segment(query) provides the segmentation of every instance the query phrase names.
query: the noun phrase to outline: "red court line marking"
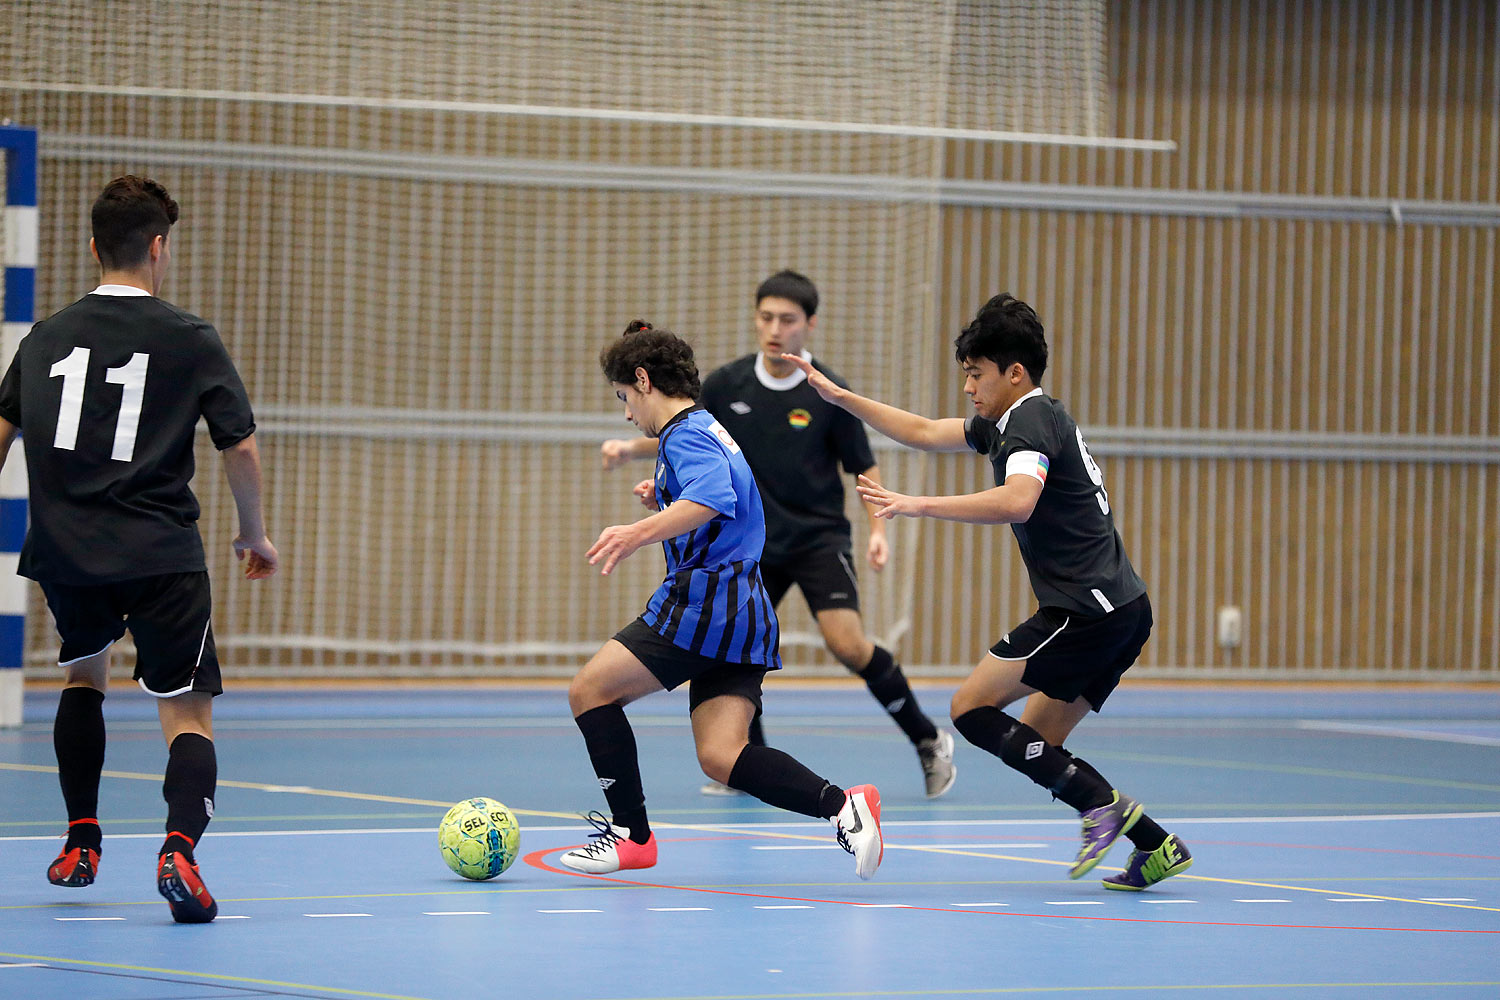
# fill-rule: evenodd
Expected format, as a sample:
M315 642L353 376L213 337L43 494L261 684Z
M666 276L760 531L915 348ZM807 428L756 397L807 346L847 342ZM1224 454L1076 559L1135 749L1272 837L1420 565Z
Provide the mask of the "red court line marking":
M1378 931L1424 933L1450 933L1500 936L1500 930L1404 927L1386 927L1216 921L1186 921L1114 916L1100 916L1002 911L907 905L902 908L916 911L1067 920L1143 923L1157 925L1202 926L1278 929L1316 929L1340 931ZM649 882L579 872L550 865L543 860L548 854L570 850L583 845L566 845L531 852L523 856L524 863L538 869L563 875L621 885L723 895L735 897L805 903L822 903L831 905L862 906L858 901L779 895Z

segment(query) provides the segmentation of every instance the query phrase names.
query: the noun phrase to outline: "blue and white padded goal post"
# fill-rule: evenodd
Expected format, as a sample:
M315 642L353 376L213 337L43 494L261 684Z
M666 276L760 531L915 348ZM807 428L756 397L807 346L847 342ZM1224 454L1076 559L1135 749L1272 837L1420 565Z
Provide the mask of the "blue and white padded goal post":
M0 374L8 367L19 342L34 321L35 279L38 251L37 131L31 128L0 124L0 149L5 161L4 237L3 334L0 338ZM28 590L25 580L16 574L19 553L27 525L27 478L23 451L18 441L12 448L0 478L0 727L20 726L22 718L24 627Z

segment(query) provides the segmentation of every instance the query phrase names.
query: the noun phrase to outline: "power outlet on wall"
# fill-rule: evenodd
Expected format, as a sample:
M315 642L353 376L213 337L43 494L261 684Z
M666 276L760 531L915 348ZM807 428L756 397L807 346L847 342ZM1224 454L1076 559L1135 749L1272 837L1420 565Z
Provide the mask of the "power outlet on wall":
M1227 649L1238 648L1243 642L1243 615L1240 607L1231 605L1220 606L1217 612L1217 640L1220 647Z

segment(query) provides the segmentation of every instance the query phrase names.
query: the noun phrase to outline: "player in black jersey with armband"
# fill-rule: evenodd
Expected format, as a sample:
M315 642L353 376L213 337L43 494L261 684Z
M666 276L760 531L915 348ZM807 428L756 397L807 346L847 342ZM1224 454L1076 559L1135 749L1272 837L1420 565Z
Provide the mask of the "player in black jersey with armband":
M932 497L903 495L866 480L857 489L880 517L911 516L981 524L1011 524L1040 607L1036 614L1007 633L976 666L952 699L952 716L959 733L1081 812L1084 841L1069 876L1078 879L1098 864L1118 836L1125 835L1136 845L1124 871L1103 881L1108 888L1139 891L1191 866L1187 846L1147 817L1139 803L1115 790L1091 765L1062 748L1064 741L1090 710L1098 711L1143 648L1153 623L1145 585L1132 567L1113 521L1109 497L1079 429L1060 402L1044 394L1038 385L1048 362L1043 327L1031 307L1006 293L989 300L954 343L975 413L969 418L930 419L853 394L794 357L819 395L905 445L927 451L978 451L992 462L996 487L976 494ZM1022 698L1026 704L1018 720L1003 709Z
M260 464L249 397L213 326L157 297L170 263L169 232L178 217L178 204L153 180L126 175L109 183L92 207L92 250L101 267L101 283L93 292L36 325L20 344L0 387L0 467L23 429L31 518L17 572L39 581L59 631L65 680L54 724L54 743L69 822L67 842L47 873L53 885L87 887L97 875L102 839L96 806L105 750L104 700L111 647L129 628L136 647L135 679L156 701L169 753L162 792L167 803L167 835L158 854L157 884L178 923L206 923L218 909L200 876L193 849L212 816L217 770L212 733L212 697L223 691L212 631L209 581L197 521L200 508L189 486L194 470L193 436L201 417L223 458L241 529L232 546L251 579L271 576L279 556L264 532Z
M869 640L864 631L852 552L852 529L845 512L845 493L840 471L880 481L865 429L858 419L821 399L798 368L782 358L782 352L794 353L838 385L846 384L805 349L816 326L819 297L814 283L798 272L783 270L762 281L755 294L755 321L761 350L719 367L703 382L701 403L738 441L754 474L765 508L766 540L760 568L767 592L777 606L794 583L800 588L831 654L860 678L916 748L928 798L943 795L954 783L953 737L924 714L894 654ZM607 440L602 447L605 468L655 454L654 439ZM867 560L875 571L883 569L889 554L884 521L871 516ZM758 715L749 737L754 745L766 745ZM732 790L710 783L703 792L725 794Z

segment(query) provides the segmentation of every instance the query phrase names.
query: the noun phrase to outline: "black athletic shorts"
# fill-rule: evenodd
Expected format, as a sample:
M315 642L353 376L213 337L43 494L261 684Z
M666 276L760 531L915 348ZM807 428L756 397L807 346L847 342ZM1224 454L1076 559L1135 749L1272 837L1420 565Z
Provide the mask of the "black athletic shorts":
M778 605L792 584L796 584L801 590L811 611L815 614L823 610L844 609L859 610L858 586L850 549L828 548L803 553L793 560L775 565L762 562L760 568L763 583L774 606Z
M1136 660L1151 631L1153 620L1150 601L1145 594L1103 616L1086 616L1055 607L1045 607L1004 636L989 652L1000 660L1026 660L1021 682L1055 699L1069 703L1082 695L1097 712L1117 685L1122 675Z
M48 582L40 583L62 641L58 664L63 666L105 651L129 629L138 653L133 677L147 693L160 697L171 697L191 691L222 694L222 683L211 626L211 594L208 574L202 571L161 575L101 585L77 586Z
M613 636L645 665L668 691L688 681L690 712L709 699L728 694L743 696L753 703L758 716L762 708L761 691L765 668L751 664L737 664L711 658L679 648L660 635L639 617Z

